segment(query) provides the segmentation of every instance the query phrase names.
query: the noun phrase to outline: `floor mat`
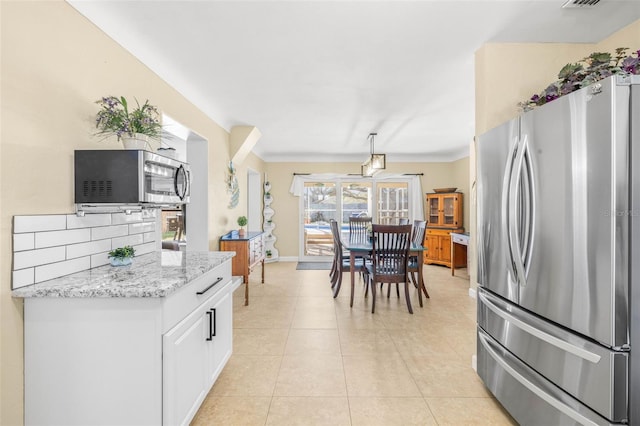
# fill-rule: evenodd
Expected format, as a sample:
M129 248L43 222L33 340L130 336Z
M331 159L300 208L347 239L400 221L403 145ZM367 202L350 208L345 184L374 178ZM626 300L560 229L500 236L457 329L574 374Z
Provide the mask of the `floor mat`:
M333 263L329 262L298 262L297 265L296 269L299 270L330 270Z

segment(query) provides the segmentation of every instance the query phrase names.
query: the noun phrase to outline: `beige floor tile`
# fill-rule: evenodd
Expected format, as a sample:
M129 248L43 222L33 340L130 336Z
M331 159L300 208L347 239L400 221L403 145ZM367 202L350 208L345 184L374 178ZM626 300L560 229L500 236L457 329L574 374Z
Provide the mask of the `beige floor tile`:
M276 356L232 355L213 387L211 394L215 396L272 396L281 362L283 357Z
M284 353L288 355L313 354L340 354L340 343L337 329L291 329L288 336Z
M354 305L350 307L350 274L344 274L342 288L337 298L333 298L327 271L296 271L296 262L277 262L265 265L265 284L261 284L259 266L250 276L250 305L244 307L244 287L240 287L233 295L234 333L234 353L194 419L194 424L344 425L445 424L515 424L499 404L491 398L471 367L471 355L475 353L476 301L468 296L469 280L460 276L451 277L449 268L433 265L423 267L431 299L425 299L423 309L418 306L417 289L410 292L415 314L408 314L402 291L399 299L393 290L390 297L378 294L375 314L371 314L371 294L365 297L363 284L357 274L354 289Z
M274 396L346 396L346 385L341 355L308 354L284 356L277 379Z
M447 363L451 360L463 362L464 361L459 355L457 351L437 335L433 335L427 330L420 329L416 330L407 329L409 330L393 330L389 331L391 337L400 354L407 360L412 356L423 356L427 357L434 363Z
M343 356L343 359L348 395L353 396L408 397L421 395L414 380L401 357L397 354L382 354Z
M308 306L297 307L291 323L291 328L322 329L337 329L337 323L335 309L333 306L318 306L316 307Z
M271 397L219 397L211 396L206 399L198 413L192 422L190 426L230 425L239 426L264 425L266 421L271 401Z
M340 340L341 350L343 355L363 355L367 356L373 354L399 354L388 330L382 329L354 329L348 328L340 330Z
M346 397L274 397L272 401L267 420L266 425L281 426L332 426L351 425L350 418L348 401Z
M284 355L285 347L290 332L288 328L259 329L257 328L236 328L233 332L233 353L239 355Z
M447 425L457 426L468 425L480 425L484 426L493 425L518 425L508 414L495 399L491 398L425 398L438 424L442 426Z
M421 392L424 397L490 397L491 395L471 366L471 360L467 363L460 362L453 358L446 362L442 360L436 362L430 357L426 356L413 356L405 359L409 370L416 382Z
M402 426L417 425L424 426L437 424L428 406L423 398L390 398L368 397L349 397L352 426L361 426Z

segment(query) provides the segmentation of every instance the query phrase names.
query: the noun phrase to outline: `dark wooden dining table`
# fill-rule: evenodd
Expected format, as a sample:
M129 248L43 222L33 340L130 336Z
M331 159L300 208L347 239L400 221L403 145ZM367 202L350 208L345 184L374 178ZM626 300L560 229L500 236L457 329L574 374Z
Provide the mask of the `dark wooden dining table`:
M349 251L350 257L350 265L355 265L355 261L357 256L365 257L373 252L373 243L372 241L357 239L359 240L352 240L348 238L342 238L342 244L344 249ZM419 265L422 265L423 252L427 250L426 246L415 244L412 241L409 252L410 256L417 256L418 258ZM428 295L424 285L423 274L423 268L418 266L418 285L420 286L419 291L424 291L425 295ZM355 269L351 268L350 272L351 294L351 306L353 305L355 281ZM337 295L340 289L339 287L334 290L336 295Z

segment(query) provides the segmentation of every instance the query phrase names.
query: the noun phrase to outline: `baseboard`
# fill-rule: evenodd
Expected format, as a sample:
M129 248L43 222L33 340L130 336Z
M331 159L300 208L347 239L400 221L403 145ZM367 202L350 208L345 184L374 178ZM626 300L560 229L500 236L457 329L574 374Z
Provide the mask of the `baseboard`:
M282 256L278 259L282 262L298 262L298 257L296 256Z
M472 366L473 370L477 372L477 355L475 354L473 355L472 356Z

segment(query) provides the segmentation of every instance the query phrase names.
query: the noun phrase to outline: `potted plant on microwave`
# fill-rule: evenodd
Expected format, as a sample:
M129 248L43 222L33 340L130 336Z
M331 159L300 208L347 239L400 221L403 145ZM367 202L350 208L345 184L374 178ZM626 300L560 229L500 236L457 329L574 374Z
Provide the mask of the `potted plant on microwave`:
M109 252L108 255L110 262L112 266L124 266L132 264L132 259L135 255L135 249L130 246L125 246L123 247L117 248Z
M238 216L237 222L240 227L240 228L238 231L238 235L242 237L245 235L245 231L244 226L246 226L248 222L248 220L246 216L240 216L239 218Z
M155 140L159 140L163 134L157 107L150 104L147 99L142 106L136 99L136 107L132 109L125 97L106 96L95 102L101 107L96 116L95 125L98 130L97 134L107 137L116 135L117 139L122 141L125 149L144 149L147 144L149 139Z

